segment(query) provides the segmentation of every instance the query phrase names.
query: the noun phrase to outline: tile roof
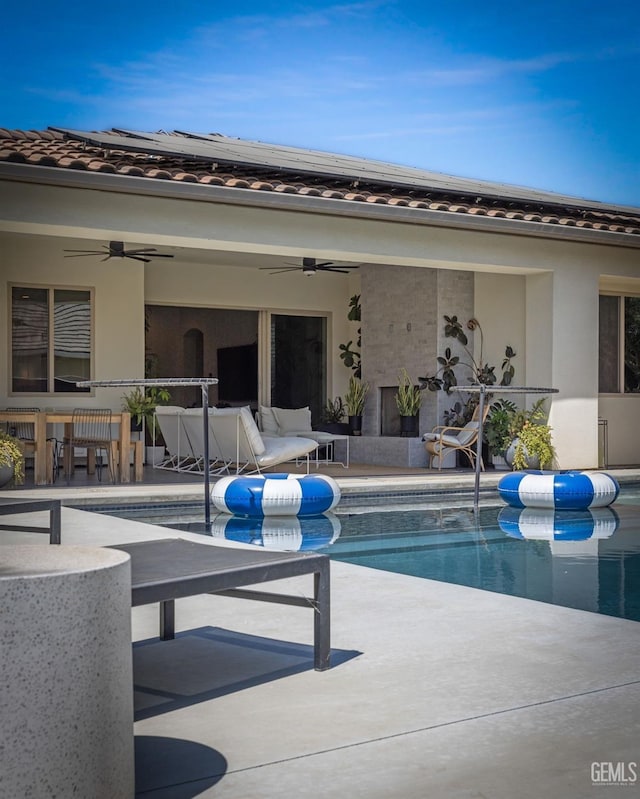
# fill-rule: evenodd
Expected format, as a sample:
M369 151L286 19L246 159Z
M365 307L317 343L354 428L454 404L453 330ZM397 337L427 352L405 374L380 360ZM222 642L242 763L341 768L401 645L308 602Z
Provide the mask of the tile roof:
M235 139L215 134L162 133L150 134L116 130L90 133L53 128L43 131L8 130L0 128L0 163L4 162L113 175L231 188L243 191L271 192L421 210L595 230L624 235L640 235L640 209L614 206L532 189L458 178L374 161Z

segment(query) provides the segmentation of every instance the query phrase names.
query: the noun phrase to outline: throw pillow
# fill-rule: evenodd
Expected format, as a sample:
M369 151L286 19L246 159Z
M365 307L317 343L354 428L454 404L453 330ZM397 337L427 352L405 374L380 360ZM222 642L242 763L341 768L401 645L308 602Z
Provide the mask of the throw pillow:
M271 408L278 425L278 431L280 436L285 436L292 433L311 432L311 413L309 407L294 409Z
M278 427L278 423L273 413L273 408L260 405L259 409L260 429L265 435L272 436L276 436L279 434Z

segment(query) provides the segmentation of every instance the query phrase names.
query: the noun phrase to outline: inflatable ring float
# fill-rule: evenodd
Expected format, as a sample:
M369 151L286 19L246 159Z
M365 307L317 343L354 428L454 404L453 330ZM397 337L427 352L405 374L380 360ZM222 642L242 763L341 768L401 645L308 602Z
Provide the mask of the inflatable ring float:
M619 495L619 486L616 480L609 475L601 472L569 471L552 472L531 470L509 473L502 477L498 485L499 494L506 503L517 508L529 507L552 508L563 510L581 510L609 506Z
M558 511L550 508L523 508L503 507L498 514L498 523L501 530L511 538L556 541L579 541L609 538L617 529L619 522L618 516L613 508L603 507L577 511L563 510Z
M224 513L252 517L275 516L309 516L321 514L334 508L340 500L341 494L339 486L331 477L324 475L306 475L300 476L285 473L281 474L255 475L244 476L240 475L224 477L217 481L211 491L211 498L217 509Z

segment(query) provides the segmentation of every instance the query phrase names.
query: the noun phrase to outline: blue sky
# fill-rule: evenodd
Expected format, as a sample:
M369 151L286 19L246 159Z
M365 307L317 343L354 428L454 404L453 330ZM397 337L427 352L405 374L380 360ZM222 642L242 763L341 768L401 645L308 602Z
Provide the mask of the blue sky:
M534 3L409 0L364 0L360 2L222 2L218 0L164 0L98 3L36 1L7 4L3 12L5 34L0 52L0 127L42 130L49 125L91 130L112 128L217 132L236 137L366 157L461 176L534 187L611 203L640 206L640 3L636 0L603 3L590 0L538 0Z

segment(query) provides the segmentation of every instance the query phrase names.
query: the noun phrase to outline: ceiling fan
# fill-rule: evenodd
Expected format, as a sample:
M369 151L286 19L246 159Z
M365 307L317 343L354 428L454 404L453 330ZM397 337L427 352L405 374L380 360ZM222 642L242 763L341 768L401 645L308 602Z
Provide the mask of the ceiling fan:
M160 253L154 248L143 248L125 249L123 241L110 241L108 245L102 245L102 249L98 250L66 250L63 252L72 254L63 257L80 257L94 255L104 255L103 261L116 257L119 258L128 258L148 263L154 258L173 258L173 254L166 254Z
M349 274L348 270L360 268L358 265L335 265L332 261L321 262L317 262L315 258L303 257L301 266L292 266L283 268L261 267L261 268L269 271L273 274L278 274L286 272L300 271L307 276L312 276L319 272L329 272L345 274Z

